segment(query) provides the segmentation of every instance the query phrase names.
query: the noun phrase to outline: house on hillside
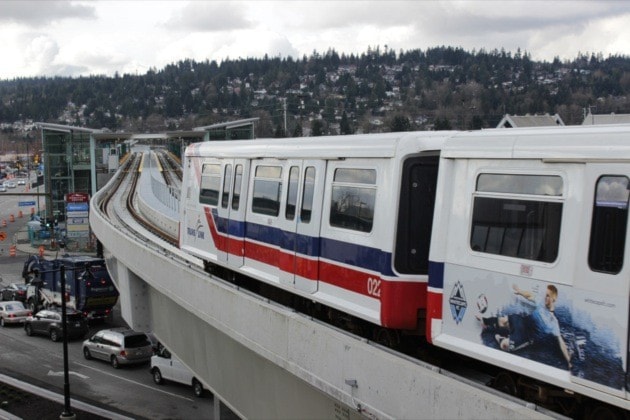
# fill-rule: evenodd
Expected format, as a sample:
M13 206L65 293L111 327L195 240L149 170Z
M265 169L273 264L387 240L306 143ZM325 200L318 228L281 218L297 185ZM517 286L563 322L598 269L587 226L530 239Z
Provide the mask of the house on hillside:
M582 125L592 125L615 124L630 124L630 114L617 114L613 113L609 114L594 114L590 113L583 119Z
M506 128L529 127L558 126L565 126L564 122L558 114L551 115L547 114L543 115L529 115L521 116L506 114L499 123L496 128Z

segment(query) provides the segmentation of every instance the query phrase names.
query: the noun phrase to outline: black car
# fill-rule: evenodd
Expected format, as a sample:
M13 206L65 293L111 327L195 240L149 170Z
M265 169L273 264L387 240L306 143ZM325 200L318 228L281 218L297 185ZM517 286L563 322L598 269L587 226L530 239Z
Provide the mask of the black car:
M45 309L40 311L34 315L27 318L24 325L25 332L29 336L36 334L45 335L50 337L52 341L58 341L62 339L63 335L62 315L60 310ZM89 330L88 324L86 319L81 312L71 309L67 309L66 313L67 325L67 334L68 338L83 338L88 334Z
M27 286L23 284L14 283L10 283L9 285L0 290L0 294L1 300L6 301L20 301L25 302L26 296Z

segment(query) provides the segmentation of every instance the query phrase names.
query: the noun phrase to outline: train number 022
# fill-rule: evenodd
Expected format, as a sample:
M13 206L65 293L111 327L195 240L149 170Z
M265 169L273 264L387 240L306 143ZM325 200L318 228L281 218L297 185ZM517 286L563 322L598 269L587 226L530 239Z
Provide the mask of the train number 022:
M369 277L367 281L367 286L368 294L375 297L380 297L381 293L381 280L375 278Z

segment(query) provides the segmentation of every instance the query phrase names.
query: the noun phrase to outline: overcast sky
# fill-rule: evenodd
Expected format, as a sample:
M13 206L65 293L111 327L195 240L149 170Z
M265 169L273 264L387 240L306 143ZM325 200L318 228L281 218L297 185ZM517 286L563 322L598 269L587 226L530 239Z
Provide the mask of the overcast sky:
M43 1L0 0L0 79L11 79L16 77L132 74L144 74L150 68L160 69L169 64L188 58L198 61L273 56L300 58L315 51L323 53L332 48L341 53L361 53L372 47L388 48L396 51L446 46L461 47L468 51L502 49L514 53L518 48L529 53L534 60L573 59L580 53L622 54L630 57L630 1L519 1L513 0L491 1L244 1Z

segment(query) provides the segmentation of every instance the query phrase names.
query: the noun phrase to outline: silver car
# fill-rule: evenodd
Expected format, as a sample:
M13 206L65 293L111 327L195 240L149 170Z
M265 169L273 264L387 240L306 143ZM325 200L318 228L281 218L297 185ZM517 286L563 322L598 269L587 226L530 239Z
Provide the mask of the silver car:
M150 341L145 333L132 330L127 328L122 327L118 328L101 330L88 339L83 342L83 354L86 359L100 359L109 362L114 368L118 368L122 365L146 363L150 361L153 354L153 349Z
M12 324L23 324L29 316L31 316L32 312L24 307L23 303L19 301L9 301L7 302L0 302L0 326L4 327L5 325Z

